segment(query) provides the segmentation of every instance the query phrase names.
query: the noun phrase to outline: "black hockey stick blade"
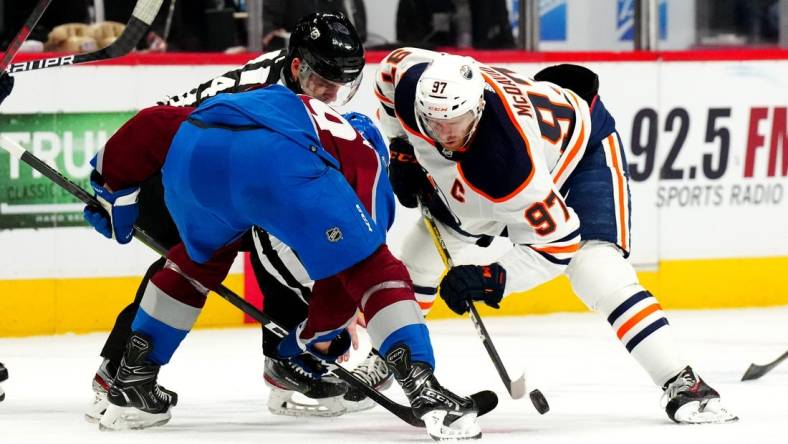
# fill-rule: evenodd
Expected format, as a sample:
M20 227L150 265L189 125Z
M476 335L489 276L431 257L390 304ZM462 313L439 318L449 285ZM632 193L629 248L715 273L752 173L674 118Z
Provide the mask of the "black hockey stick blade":
M87 205L101 208L99 202L85 190L15 142L0 134L0 146L16 158L24 162ZM417 427L424 427L424 422L413 414L411 407L396 403L356 377L349 371L337 365L332 365L332 371L336 376L364 393L380 405L407 423ZM289 332L277 324L269 317L254 306L222 284L214 292L251 317L256 320L268 330L280 337L286 336ZM158 242L136 226L133 236L161 255L166 255L167 250Z
M788 350L779 357L770 363L763 365L751 364L747 370L742 377L742 381L754 380L760 378L770 371L784 360L788 359Z
M40 19L51 2L51 0L39 0L28 18L20 30L9 45L0 61L0 72L5 71L9 64Z
M56 67L87 63L115 58L125 55L132 51L147 31L155 18L164 0L138 0L130 18L122 34L108 47L90 53L40 59L12 64L8 70L9 74Z

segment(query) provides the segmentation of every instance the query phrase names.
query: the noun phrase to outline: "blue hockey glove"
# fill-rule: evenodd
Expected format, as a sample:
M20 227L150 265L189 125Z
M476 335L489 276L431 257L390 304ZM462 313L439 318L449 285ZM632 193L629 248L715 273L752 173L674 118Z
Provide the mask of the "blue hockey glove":
M139 192L139 187L135 187L118 190L113 192L108 190L98 183L91 179L91 185L95 193L95 197L101 204L103 208L96 208L92 206L85 206L83 213L84 219L100 233L108 238L114 238L119 244L127 244L133 237L134 225L139 214L139 209L137 199Z
M13 88L14 84L14 78L7 73L8 72L3 72L0 76L0 103L2 103L10 94Z
M386 143L380 131L371 118L364 114L356 112L350 112L342 115L366 140L372 144L378 153L382 155L386 163L388 162L388 157Z
M292 359L304 353L308 353L322 361L333 363L338 358L347 352L351 345L351 336L346 328L336 330L307 342L300 338L299 335L306 321L303 321L300 325L291 331L281 341L277 348L279 356L286 359ZM325 353L318 351L315 347L315 343L331 341L328 351Z
M503 296L506 282L506 270L496 262L486 266L468 265L463 265L452 267L440 283L440 294L450 309L460 315L470 310L468 304L472 301L483 301L489 306L497 309Z

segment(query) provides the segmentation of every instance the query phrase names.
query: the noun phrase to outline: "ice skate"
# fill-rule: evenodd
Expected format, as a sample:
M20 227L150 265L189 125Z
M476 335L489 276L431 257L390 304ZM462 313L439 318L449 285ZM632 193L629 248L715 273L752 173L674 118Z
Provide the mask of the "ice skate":
M8 372L4 365L0 362L0 383L8 379ZM2 388L2 386L0 386L0 402L4 400L5 396L5 394Z
M160 366L147 362L146 358L153 349L149 339L135 332L130 338L120 367L107 393L108 407L99 422L99 429L104 430L115 430L142 429L166 424L171 418L170 408L177 404L177 394L161 387L157 383L157 377Z
M426 364L419 362L411 362L410 349L404 345L398 345L387 354L386 361L410 402L415 415L424 421L429 436L436 441L474 439L479 439L482 435L481 429L477 421L478 407L472 398L459 396L442 387L433 374L433 370Z
M92 402L85 411L85 420L91 423L96 423L100 420L106 409L109 403L107 399L107 393L117 371L116 367L112 366L109 359L104 359L97 371L92 382L92 387L94 394L94 398Z
M385 361L372 349L369 354L357 367L353 369L352 374L372 387L379 391L387 389L392 385L394 378ZM344 397L344 404L348 412L355 412L367 410L372 408L377 404L357 389L350 387Z
M664 393L662 397L666 412L670 419L678 423L686 424L724 423L737 421L738 417L729 412L721 402L718 392L708 385L693 371L691 367L688 366L663 386Z
M296 358L301 362L296 363L291 360L284 360L269 358L265 359L264 380L271 390L268 401L268 408L274 414L292 416L307 416L330 417L340 416L346 412L342 397L347 391L347 385L333 376L316 377L322 370L322 365L309 355L302 355ZM299 393L314 402L306 403L294 399ZM314 369L316 373L311 373L302 367L302 364Z

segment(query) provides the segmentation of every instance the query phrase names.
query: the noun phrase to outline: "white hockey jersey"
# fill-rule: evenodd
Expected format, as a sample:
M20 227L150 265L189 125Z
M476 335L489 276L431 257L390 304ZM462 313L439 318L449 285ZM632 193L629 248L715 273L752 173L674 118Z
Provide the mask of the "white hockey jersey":
M429 63L439 53L413 48L400 48L389 54L381 63L376 78L375 93L380 102L380 119L386 136L406 138L413 145L416 158L431 177L462 230L473 235L507 235L514 247L498 261L507 271L506 293L527 290L560 274L578 249L580 241L578 216L566 204L559 190L583 156L590 132L590 116L588 104L573 92L548 82L536 82L503 68L480 65L486 85L484 96L486 104L475 134L468 147L457 153L447 152L421 131L414 109L417 82Z

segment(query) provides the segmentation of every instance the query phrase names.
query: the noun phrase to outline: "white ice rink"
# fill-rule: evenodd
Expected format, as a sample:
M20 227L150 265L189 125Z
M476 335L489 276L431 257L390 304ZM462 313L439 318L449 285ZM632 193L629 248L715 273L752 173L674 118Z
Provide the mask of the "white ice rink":
M660 392L629 356L604 321L592 314L564 314L515 318L486 318L487 325L513 378L525 368L529 390L539 387L549 400L552 411L541 417L526 398L517 401L509 400L469 320L433 321L430 326L438 364L437 374L443 385L464 394L483 389L495 389L501 401L497 409L481 419L484 443L637 443L734 443L755 444L788 442L788 361L762 379L745 383L738 382L750 362L768 362L788 349L788 307L771 309L669 312L680 347L699 373L721 392L729 407L742 418L735 425L679 426L670 422L659 405ZM407 425L381 408L331 419L303 419L270 415L266 408L267 387L263 384L259 329L193 331L160 376L159 382L179 393L179 404L173 411L173 420L164 427L139 432L105 433L83 420L82 410L91 398L90 381L100 360L96 356L106 335L98 334L0 340L0 360L8 366L11 378L3 384L8 397L0 406L0 443L110 444L115 443L229 443L238 444L299 443L431 442L424 431ZM404 402L398 387L386 393Z

